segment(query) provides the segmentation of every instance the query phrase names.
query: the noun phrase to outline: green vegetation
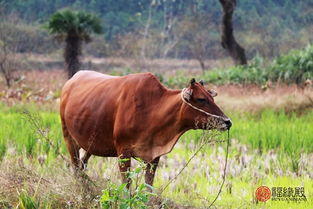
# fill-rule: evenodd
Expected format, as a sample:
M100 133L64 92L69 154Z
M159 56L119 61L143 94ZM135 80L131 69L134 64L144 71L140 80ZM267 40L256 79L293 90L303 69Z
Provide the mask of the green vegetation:
M36 203L33 197L30 196L24 191L19 194L19 202L20 208L25 209L40 209L39 204Z
M148 204L149 199L153 194L147 190L147 184L143 183L137 183L142 179L145 166L142 161L137 168L134 168L130 171L128 171L127 176L130 178L131 182L135 183L135 188L130 187L130 190L127 189L127 184L125 183L118 185L114 183L109 183L108 187L102 191L100 202L103 209L111 209L116 208L123 209L134 208L147 209L148 207L147 202Z
M263 59L258 56L247 66L240 66L234 67L227 69L218 69L211 71L206 72L204 76L211 82L219 84L231 83L252 84L263 84L268 81L288 83L289 84L293 83L300 84L309 79L313 79L313 45L309 45L302 50L293 50L286 55L278 56L273 62L267 66L264 66Z
M312 44L301 50L293 50L286 55L283 55L276 58L269 64L265 65L262 57L256 56L247 66L236 66L228 68L221 68L210 70L196 76L197 80L204 80L210 83L219 84L252 84L263 85L267 82L280 82L290 84L294 83L297 84L303 84L308 79L313 80L313 46ZM169 86L183 88L190 78L181 72L177 72L175 76L166 79L160 74L156 75Z
M298 154L302 152L313 152L313 144L311 143L313 128L311 125L313 121L313 111L301 116L294 114L287 114L283 112L278 113L268 110L255 115L247 113L243 115L235 114L230 114L230 116L235 123L231 131L231 135L242 143L250 145L253 149L258 149L265 152L273 149L277 149L283 153L292 154ZM4 156L7 146L14 146L18 155L36 156L41 153L45 153L56 157L57 150L51 150L51 147L45 139L41 139L38 134L27 120L20 109L18 113L15 110L7 112L0 112L0 123L5 124L0 127L1 140L0 147ZM55 148L60 149L60 153L67 153L62 136L60 121L58 113L41 112L39 115L41 126L46 130L48 138L52 140ZM187 137L196 140L202 132L194 131L187 132Z
M269 68L267 71L268 80L281 81L287 83L295 83L299 84L303 82L307 79L313 79L313 45L308 45L305 49L301 50L294 50L287 54L288 55L281 56L274 60L273 64Z

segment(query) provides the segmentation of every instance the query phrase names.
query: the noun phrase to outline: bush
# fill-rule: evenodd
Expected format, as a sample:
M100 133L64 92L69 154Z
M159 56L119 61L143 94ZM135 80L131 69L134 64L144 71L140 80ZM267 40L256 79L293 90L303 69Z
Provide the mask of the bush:
M138 181L140 181L143 168L144 164L142 162L139 166L132 171L128 171L127 175L131 182L136 182L135 188L133 190L127 189L127 185L128 184L124 183L119 186L113 183L109 183L108 188L102 191L102 195L100 200L101 206L104 209L116 208L123 209L137 208L144 209L148 208L147 204L149 200L149 197L153 194L147 190L147 187L153 188L151 186L144 183L138 184Z
M276 58L271 66L267 70L267 76L269 80L276 81L281 81L287 83L303 83L305 80L313 78L313 45L308 45L305 49L301 50L294 50L287 54L287 55Z
M231 68L225 69L215 69L211 71L206 71L200 78L212 83L219 84L231 83L234 84L240 83L241 84L263 84L268 81L277 82L283 82L289 84L294 83L299 84L304 82L305 80L313 78L313 45L308 45L305 49L301 50L294 50L286 55L276 58L270 65L266 66L263 65L263 59L257 55L248 65L242 66L236 66Z

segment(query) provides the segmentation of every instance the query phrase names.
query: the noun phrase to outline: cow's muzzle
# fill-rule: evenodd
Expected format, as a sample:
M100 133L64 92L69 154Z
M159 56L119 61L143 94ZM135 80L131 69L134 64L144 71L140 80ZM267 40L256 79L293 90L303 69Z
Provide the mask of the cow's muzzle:
M226 126L227 129L229 130L230 129L232 125L232 121L228 118L229 119L224 120L224 122Z

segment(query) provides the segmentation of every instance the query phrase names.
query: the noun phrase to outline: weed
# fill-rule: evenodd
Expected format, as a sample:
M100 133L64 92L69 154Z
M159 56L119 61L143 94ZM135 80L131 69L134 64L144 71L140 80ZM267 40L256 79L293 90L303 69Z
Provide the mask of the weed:
M147 204L152 193L148 191L147 187L153 189L150 185L143 183L137 184L141 179L141 175L144 165L142 161L139 166L132 171L128 171L127 175L131 182L136 182L134 190L133 188L127 189L127 183L120 184L118 187L115 183L110 183L106 189L102 191L100 202L103 209L118 209L116 208L122 209L137 208L144 209L148 208Z
M35 197L30 196L26 191L21 191L23 192L19 193L19 198L18 196L19 201L18 208L21 209L39 209L40 207L39 208L39 203L36 202L34 198Z
M5 155L7 150L7 146L6 143L3 138L0 138L0 162L1 162Z

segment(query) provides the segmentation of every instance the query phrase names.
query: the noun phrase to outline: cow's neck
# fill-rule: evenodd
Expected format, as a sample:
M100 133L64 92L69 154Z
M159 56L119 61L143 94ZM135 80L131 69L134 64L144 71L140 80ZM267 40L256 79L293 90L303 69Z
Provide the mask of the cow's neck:
M162 100L161 101L163 104L160 106L165 109L162 109L164 117L163 122L167 125L169 125L165 127L168 127L168 131L173 133L174 135L178 134L176 133L177 131L180 135L182 134L188 130L193 128L193 124L192 124L184 117L186 109L186 105L183 102L180 95L182 91L178 90L168 90L164 95ZM173 131L174 129L176 132Z
M181 91L177 90L169 90L164 93L162 97L159 101L158 115L161 122L157 125L157 129L155 137L155 142L154 147L152 151L152 156L150 155L148 156L153 158L148 160L151 160L157 157L165 154L171 151L176 143L180 136L188 130L192 128L187 122L189 121L184 118L184 113L186 110L186 106L181 99L180 95Z

